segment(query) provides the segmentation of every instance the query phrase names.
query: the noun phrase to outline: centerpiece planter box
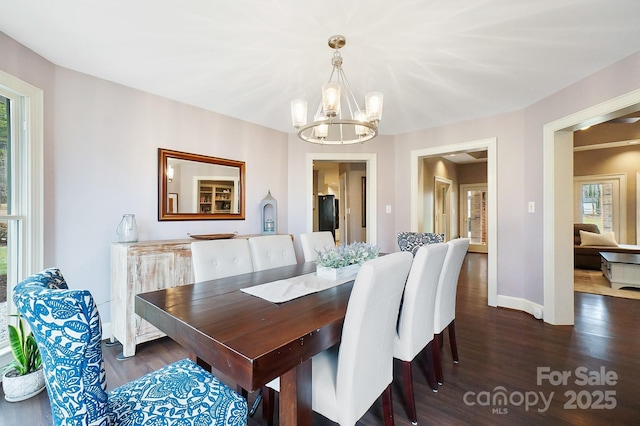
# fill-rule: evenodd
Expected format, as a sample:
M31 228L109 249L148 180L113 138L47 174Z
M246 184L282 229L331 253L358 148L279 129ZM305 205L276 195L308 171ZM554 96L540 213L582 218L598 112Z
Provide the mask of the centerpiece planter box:
M316 276L334 280L343 280L349 278L355 278L361 265L367 261L378 257L380 249L368 243L358 242L354 242L348 245L325 247L316 250L318 254L317 261Z
M360 264L354 264L344 267L334 268L318 265L316 271L317 276L334 280L339 280L347 278L351 278L356 276L360 268Z

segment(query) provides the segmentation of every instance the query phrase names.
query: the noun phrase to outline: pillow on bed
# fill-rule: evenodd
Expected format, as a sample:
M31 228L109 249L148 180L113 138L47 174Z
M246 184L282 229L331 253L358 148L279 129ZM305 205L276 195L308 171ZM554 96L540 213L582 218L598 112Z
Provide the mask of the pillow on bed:
M598 246L617 247L618 245L615 239L614 232L607 232L600 234L590 232L586 231L580 230L581 246Z

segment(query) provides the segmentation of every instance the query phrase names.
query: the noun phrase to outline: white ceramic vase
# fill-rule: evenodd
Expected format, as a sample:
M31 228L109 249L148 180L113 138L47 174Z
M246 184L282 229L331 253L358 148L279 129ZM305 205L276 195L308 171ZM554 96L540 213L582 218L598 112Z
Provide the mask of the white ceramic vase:
M38 394L45 389L45 380L43 368L41 368L36 371L22 376L16 374L16 369L9 369L3 376L3 381L2 385L5 396L5 400L9 402L16 402L25 400Z

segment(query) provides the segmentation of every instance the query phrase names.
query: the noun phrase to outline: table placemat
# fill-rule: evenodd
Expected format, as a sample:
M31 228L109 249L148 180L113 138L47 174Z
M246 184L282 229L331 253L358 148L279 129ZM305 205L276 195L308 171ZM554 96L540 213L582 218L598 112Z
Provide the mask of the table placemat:
M251 287L241 289L241 291L274 303L281 303L343 284L354 280L356 276L347 277L340 280L334 280L317 276L315 272L303 275L282 280L275 281Z

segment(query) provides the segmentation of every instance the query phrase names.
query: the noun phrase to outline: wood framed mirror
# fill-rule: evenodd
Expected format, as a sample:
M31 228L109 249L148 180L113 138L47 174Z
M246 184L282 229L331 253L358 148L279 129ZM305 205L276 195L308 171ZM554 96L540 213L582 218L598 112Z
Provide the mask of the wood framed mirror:
M158 221L208 220L245 220L245 162L176 151L158 148Z

